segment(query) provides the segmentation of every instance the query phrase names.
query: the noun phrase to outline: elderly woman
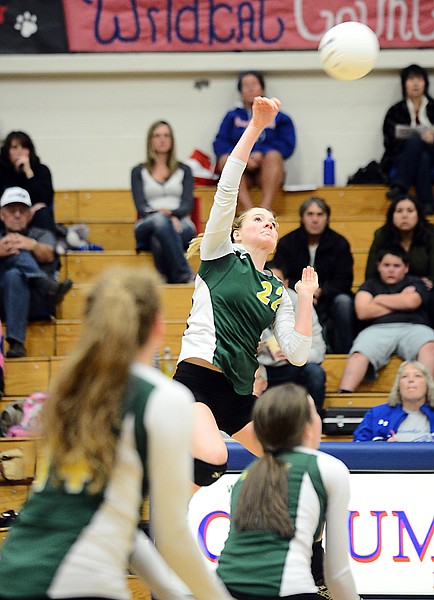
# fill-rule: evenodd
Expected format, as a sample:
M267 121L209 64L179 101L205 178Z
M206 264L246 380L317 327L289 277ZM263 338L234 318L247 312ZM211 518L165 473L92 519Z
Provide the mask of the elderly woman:
M428 369L418 361L407 361L402 363L398 370L396 378L388 398L388 403L377 406L370 409L357 429L354 434L354 441L434 441L434 381Z

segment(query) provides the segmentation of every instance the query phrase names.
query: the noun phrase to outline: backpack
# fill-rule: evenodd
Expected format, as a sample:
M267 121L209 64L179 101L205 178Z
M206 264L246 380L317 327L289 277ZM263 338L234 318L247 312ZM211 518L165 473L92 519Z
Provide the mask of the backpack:
M7 437L29 437L36 434L40 423L40 413L42 409L44 401L48 394L41 392L37 392L32 394L25 399L22 406L23 414L21 421L17 424L9 427Z
M357 172L353 175L348 178L347 185L357 184L386 185L388 184L388 178L386 174L379 163L375 161L372 161L364 167L359 168Z

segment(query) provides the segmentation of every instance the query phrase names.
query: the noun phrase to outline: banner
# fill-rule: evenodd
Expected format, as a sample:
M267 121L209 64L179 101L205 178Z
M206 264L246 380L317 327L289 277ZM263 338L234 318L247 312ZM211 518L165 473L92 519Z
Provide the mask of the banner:
M343 21L358 21L369 25L379 37L381 48L434 48L434 0L230 0L110 0L0 0L0 53L131 52L187 52L313 50L317 48L321 38L328 29Z
M65 53L69 51L66 36L62 0L0 0L0 53L6 54L23 53Z

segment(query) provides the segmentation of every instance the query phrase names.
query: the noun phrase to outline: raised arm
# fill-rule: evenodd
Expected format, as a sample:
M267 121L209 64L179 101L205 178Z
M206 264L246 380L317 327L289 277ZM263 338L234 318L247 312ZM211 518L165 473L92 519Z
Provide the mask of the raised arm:
M272 122L280 107L280 101L274 98L270 99L256 96L253 105L252 119L231 153L222 171L214 201L206 227L201 246L201 260L209 260L221 257L233 251L230 237L231 226L236 212L237 198L240 181L253 146L260 134L267 125Z

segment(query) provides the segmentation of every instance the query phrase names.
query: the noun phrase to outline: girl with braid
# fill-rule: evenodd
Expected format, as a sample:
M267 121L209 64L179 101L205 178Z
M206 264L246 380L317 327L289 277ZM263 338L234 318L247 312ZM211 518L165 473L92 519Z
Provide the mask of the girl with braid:
M180 600L191 597L182 582L170 572L167 563L183 579L198 600L228 600L230 596L216 575L208 570L188 528L186 512L191 490L192 462L191 457L192 407L193 399L189 391L151 366L154 354L162 342L163 330L158 280L153 273L137 269L114 268L103 275L87 298L81 339L64 366L44 405L44 458L38 461L38 477L31 495L11 528L0 554L0 599L87 598L127 600L131 597L127 583L128 566L145 580L160 600ZM148 538L138 527L141 504L148 491L153 504L152 524L162 559Z
M306 267L296 289L298 296L298 312L295 318L291 301L283 284L265 265L267 258L275 249L278 237L277 225L273 214L265 208L251 208L234 221L240 181L254 143L279 111L280 101L274 98L255 97L252 118L224 166L200 248L201 263L195 283L192 308L183 337L175 378L191 390L196 400L192 453L195 459L195 482L198 486L209 485L225 472L227 457L226 446L219 430L223 430L255 454L262 452L254 433L251 421L251 412L256 398L253 393L255 374L258 364L256 356L262 331L271 325L282 351L291 363L298 365L305 364L311 346L312 299L318 283L316 274L312 267Z

